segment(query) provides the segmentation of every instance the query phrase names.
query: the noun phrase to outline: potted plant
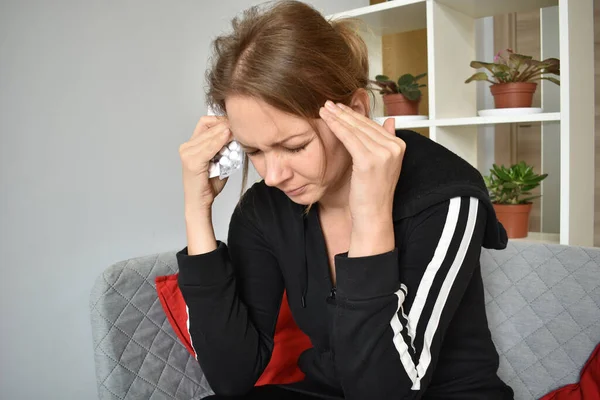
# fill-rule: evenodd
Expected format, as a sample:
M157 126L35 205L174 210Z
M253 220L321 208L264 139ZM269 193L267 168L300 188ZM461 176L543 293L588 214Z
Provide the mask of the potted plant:
M386 116L403 115L418 115L418 109L422 96L421 88L427 85L418 83L419 80L426 76L426 72L415 77L411 74L405 74L399 77L397 81L391 80L387 75L377 75L374 80L369 81L379 87L379 91L383 96Z
M534 93L537 87L537 80L546 79L560 86L560 81L552 76L544 76L548 74L560 75L560 61L554 57L541 61L535 60L530 56L514 53L511 49L507 49L495 55L493 64L480 61L472 61L469 65L473 68L486 68L491 76L484 72L477 72L467 79L465 83L476 81L487 81L491 83L490 89L493 96L496 108L506 108L531 107Z
M502 224L506 230L509 238L521 238L528 236L529 226L529 217L532 205L531 200L542 196L540 195L531 196L530 191L538 187L549 174L543 174L539 175L533 172L533 167L527 165L523 160L519 163L513 165L508 168L494 164L489 176L484 176L484 180L490 194L490 197L498 219Z

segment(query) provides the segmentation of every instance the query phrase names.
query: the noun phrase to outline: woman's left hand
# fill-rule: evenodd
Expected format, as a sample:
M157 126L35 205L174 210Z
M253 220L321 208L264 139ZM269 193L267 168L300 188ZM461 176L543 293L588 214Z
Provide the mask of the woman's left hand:
M391 224L394 193L401 171L402 162L406 146L405 141L395 136L395 126L393 118L387 119L382 126L365 116L341 104L337 105L329 101L320 110L320 115L328 126L349 152L353 160L349 203L354 232L355 227L362 229L375 229L382 224Z

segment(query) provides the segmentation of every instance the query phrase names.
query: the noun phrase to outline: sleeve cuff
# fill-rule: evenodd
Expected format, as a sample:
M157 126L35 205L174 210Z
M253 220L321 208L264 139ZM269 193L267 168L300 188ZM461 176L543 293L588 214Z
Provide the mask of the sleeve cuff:
M233 271L229 259L227 246L222 241L217 241L217 249L211 252L192 256L188 255L188 248L186 247L179 251L176 255L179 271L179 283L182 285L208 286L214 285L225 281L229 279L233 276Z
M396 247L394 250L386 253L370 256L348 258L347 253L339 254L335 256L335 260L337 288L337 295L342 298L356 299L377 297L396 292L400 288L399 274L398 251Z

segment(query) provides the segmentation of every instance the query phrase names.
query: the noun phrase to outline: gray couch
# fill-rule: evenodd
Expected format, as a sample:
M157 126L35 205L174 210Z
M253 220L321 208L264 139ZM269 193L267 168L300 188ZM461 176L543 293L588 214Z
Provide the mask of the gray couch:
M500 251L482 249L481 267L485 285L489 323L500 358L499 375L514 389L517 400L536 399L556 388L579 380L579 371L600 339L600 249L510 241L507 249ZM155 290L154 277L176 273L177 267L174 251L123 261L106 269L96 282L91 295L90 304L99 399L200 399L213 393L196 361L178 341L163 311Z

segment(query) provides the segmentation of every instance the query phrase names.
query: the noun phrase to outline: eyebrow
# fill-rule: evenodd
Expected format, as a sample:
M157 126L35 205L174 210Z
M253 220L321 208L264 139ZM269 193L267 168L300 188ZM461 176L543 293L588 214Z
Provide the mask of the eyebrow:
M311 132L310 130L306 130L306 131L293 135L287 138L274 143L270 146L268 147L274 147L286 142L296 137L305 135ZM243 143L236 139L236 140L240 145L242 148L249 149L254 149L254 147L243 144Z

